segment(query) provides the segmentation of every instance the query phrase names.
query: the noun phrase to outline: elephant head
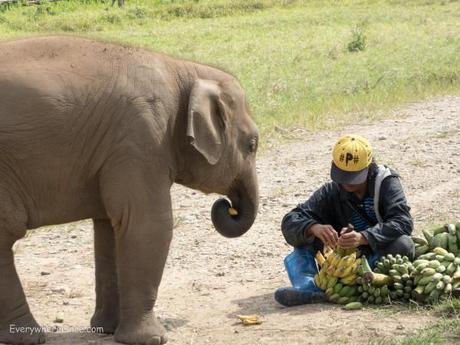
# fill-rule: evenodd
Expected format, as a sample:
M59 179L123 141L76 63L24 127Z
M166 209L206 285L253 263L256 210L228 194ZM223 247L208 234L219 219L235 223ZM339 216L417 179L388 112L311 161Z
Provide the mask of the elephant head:
M187 177L181 183L207 193L219 193L227 196L229 200L222 198L216 201L212 207L211 216L215 229L225 237L236 237L245 233L252 225L256 217L258 206L258 185L256 171L255 159L258 143L258 132L255 124L251 117L242 88L233 76L219 81L214 80L198 79L194 81L190 94L187 114L186 135L188 148L186 162ZM229 210L230 206L236 210L237 214L230 215Z

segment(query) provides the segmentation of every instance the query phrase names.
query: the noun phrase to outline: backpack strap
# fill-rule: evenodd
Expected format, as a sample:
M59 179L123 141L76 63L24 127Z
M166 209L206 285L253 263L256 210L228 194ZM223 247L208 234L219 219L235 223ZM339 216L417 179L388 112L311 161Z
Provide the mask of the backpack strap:
M378 171L377 175L375 179L374 194L374 209L376 216L377 219L379 223L383 223L383 220L380 214L379 209L379 205L380 191L382 183L384 179L392 174L389 168L388 168L383 165L378 165Z

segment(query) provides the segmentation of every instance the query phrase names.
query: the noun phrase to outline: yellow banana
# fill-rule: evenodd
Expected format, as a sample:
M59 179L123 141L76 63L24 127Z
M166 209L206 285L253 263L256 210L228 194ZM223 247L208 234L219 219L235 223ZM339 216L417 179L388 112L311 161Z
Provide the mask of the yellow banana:
M322 265L321 270L327 271L327 270L329 266L329 264L326 260L323 264L323 267Z
M345 256L341 258L335 270L333 275L337 277L340 277L348 266L349 266L348 263L350 257L349 256Z
M347 267L343 270L343 273L341 273L340 277L343 278L348 276L353 273L354 266L352 265Z
M238 215L238 211L234 208L232 208L232 207L228 209L228 214L231 216L236 216Z
M327 288L331 288L335 286L338 280L338 278L337 277L329 276L328 282L327 284Z
M329 246L326 245L324 248L324 255L326 259L333 253L333 249Z
M331 265L332 267L336 267L340 261L341 259L341 258L338 254L334 252L331 256L332 257L331 261Z
M441 247L435 247L433 250L432 248L432 252L436 253L438 255L444 255L448 253L449 252L445 249Z
M326 290L326 288L328 281L328 276L325 271L321 271L323 272L320 272L320 287L322 290Z
M363 259L359 258L355 260L350 267L351 267L351 269L350 273L353 274L357 273L357 272L362 260ZM345 276L347 275L346 273Z
M319 273L314 276L314 281L317 287L319 288L320 286L320 275Z
M331 265L327 267L328 268L324 270L327 271L327 274L333 276L337 266L335 265Z
M344 265L348 266L352 265L356 260L356 252L353 252L353 253L349 255L346 261L346 264Z
M328 264L332 264L334 260L334 254L332 254L334 253L330 254L326 256L325 255L326 261Z
M355 274L351 274L341 279L341 282L347 285L354 285L356 282L357 275Z
M320 267L323 266L323 265L325 262L326 261L324 257L320 251L317 251L316 255L315 257L317 262Z
M255 315L237 315L237 316L244 325L256 325L261 323L259 316L254 314Z
M355 254L356 256L356 249L354 248L347 248L349 249L345 249L345 253L346 255Z

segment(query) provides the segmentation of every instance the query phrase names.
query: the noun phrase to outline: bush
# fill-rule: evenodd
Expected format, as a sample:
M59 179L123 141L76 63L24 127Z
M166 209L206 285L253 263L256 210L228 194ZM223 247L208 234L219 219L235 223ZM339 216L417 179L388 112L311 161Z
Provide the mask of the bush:
M366 46L366 36L364 32L364 26L363 24L355 26L352 30L352 40L349 42L347 47L349 52L357 52L365 50Z

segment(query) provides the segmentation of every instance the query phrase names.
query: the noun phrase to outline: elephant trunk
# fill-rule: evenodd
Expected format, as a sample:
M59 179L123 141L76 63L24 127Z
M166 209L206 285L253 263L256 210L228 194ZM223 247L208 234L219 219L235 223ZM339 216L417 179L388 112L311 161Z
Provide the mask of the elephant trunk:
M231 238L240 236L247 232L254 222L257 214L258 206L258 189L257 178L254 171L254 177L247 179L240 179L229 192L228 196L232 204L226 199L222 198L216 201L212 207L211 216L215 229L221 234L226 237ZM237 215L230 215L229 210L230 206L237 210Z

